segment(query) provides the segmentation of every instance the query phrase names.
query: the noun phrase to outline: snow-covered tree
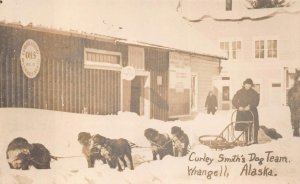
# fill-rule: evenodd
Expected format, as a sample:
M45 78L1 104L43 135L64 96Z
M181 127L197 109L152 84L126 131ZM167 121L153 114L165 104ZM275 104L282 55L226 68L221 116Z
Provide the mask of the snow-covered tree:
M290 3L286 2L286 0L247 0L250 4L252 8L256 9L265 8L269 8L280 7L289 6Z

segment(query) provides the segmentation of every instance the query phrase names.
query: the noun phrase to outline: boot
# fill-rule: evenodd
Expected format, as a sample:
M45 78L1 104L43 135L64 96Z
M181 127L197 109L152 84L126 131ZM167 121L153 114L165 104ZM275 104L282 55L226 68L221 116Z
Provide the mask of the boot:
M300 136L299 131L299 122L297 121L293 123L294 133L293 131L293 136L298 137Z
M294 128L293 136L298 137L300 137L299 128Z

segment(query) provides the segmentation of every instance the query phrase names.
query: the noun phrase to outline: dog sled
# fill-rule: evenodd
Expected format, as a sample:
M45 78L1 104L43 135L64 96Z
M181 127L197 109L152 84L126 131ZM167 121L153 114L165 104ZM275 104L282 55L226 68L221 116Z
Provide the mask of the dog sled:
M221 150L228 149L232 148L236 146L246 146L250 145L254 143L254 114L250 111L248 112L250 112L252 116L252 120L250 121L236 121L237 110L236 110L232 113L231 117L231 121L223 130L220 134L216 135L203 135L199 137L199 139L200 143L209 147L212 149Z

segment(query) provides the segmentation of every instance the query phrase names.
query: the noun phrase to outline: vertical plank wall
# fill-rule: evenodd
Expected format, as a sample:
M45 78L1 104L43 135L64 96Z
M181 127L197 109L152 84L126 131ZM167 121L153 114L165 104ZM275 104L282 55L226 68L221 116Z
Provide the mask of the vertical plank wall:
M150 96L151 102L150 106L151 110L150 117L156 119L167 121L168 119L168 82L169 78L168 77L169 59L169 55L168 51L160 50L152 48L145 48L145 69L150 72ZM157 83L157 79L158 75L162 77L162 85L158 85Z
M84 63L83 53L84 47L99 49L117 52L121 52L123 62L127 63L127 47L123 46L118 46L111 42L98 41L74 36L50 33L17 27L0 25L0 107L20 107L45 109L81 113L85 107L88 113L93 114L115 114L121 109L120 104L120 71L115 71L88 69L84 69ZM39 73L34 79L30 79L25 76L22 70L20 60L20 55L22 44L28 39L33 39L39 46L41 54L41 67Z

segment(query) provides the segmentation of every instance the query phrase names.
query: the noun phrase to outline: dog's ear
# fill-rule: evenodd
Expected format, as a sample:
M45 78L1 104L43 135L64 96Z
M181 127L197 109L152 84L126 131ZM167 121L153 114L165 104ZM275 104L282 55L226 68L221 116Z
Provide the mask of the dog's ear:
M94 142L98 142L100 138L99 136L101 135L97 134L93 136L92 139Z
M150 128L144 130L144 135L147 139L149 136L149 129Z
M103 136L99 135L99 141L102 145L103 144L107 141L107 138Z
M90 139L92 137L90 133L86 132L80 132L78 135L78 141Z
M176 130L176 127L175 126L171 128L171 134L175 134Z
M31 145L26 139L22 137L20 137L13 139L13 140L9 145L10 148L13 149L20 148L31 149Z
M149 137L153 138L159 134L159 132L155 129L151 128L149 132Z
M171 129L171 134L177 134L181 132L182 131L180 127L176 126L173 126Z
M99 144L104 144L106 140L107 139L103 136L99 134L95 134L97 135L93 136L93 141Z

